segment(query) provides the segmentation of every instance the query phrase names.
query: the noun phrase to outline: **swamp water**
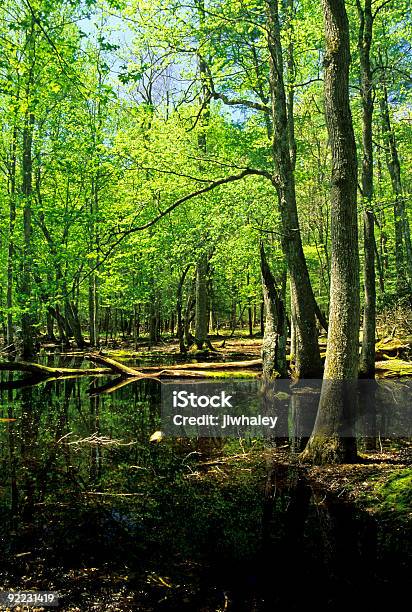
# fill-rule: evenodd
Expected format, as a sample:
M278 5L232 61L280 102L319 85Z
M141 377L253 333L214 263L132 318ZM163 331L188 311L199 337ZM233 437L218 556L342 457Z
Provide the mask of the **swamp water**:
M164 440L158 444L149 443L150 436L160 428L160 384L153 380L138 380L111 393L95 394L109 379L68 379L19 388L19 379L3 373L1 381L9 387L0 389L0 418L17 420L0 423L0 589L59 591L61 610L114 610L227 611L299 610L310 601L316 610L389 609L409 593L407 560L411 534L392 530L340 502L312 489L295 466L275 465L262 454L263 443L239 443L233 440ZM230 454L236 455L228 470L223 458ZM251 455L256 449L256 461L249 460Z

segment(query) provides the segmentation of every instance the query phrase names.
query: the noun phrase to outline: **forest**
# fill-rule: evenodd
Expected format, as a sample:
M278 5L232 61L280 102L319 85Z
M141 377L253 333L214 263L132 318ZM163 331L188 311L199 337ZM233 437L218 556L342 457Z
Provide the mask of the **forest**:
M1 590L61 590L68 610L271 610L286 604L286 595L269 593L267 559L280 551L284 562L283 579L302 551L299 579L309 588L325 560L317 557L309 574L304 568L321 536L336 543L333 571L319 609L330 609L345 581L359 589L357 570L366 562L371 568L363 588L376 586L376 601L392 601L389 590L402 587L403 574L390 574L393 557L405 571L408 546L393 535L411 528L411 426L412 262L411 225L412 97L412 11L407 0L5 0L0 9L0 474L0 549L12 559L0 568ZM165 385L210 381L227 385L242 380L268 406L270 390L323 380L310 431L271 439L167 439L162 428L160 389ZM213 569L214 544L236 570ZM304 409L290 392L287 427ZM374 405L390 388L394 417ZM111 532L92 554L87 547L100 528ZM328 534L314 519L323 495ZM118 558L115 550L130 538L137 548ZM356 521L339 509L343 500L361 516ZM45 535L36 507L42 505L50 528ZM361 432L344 429L357 419L368 421ZM169 549L173 521L180 522L176 543ZM153 541L175 567L153 553ZM239 511L242 528L234 528L231 517ZM59 537L67 543L67 553L57 553ZM341 569L354 557L350 578ZM47 552L39 550L38 538L46 538ZM298 594L289 609L298 609L302 602ZM375 538L375 554L363 541ZM260 549L251 544L259 528ZM100 586L93 573L92 566L100 568ZM217 523L219 536L207 538ZM256 581L250 572L259 559Z

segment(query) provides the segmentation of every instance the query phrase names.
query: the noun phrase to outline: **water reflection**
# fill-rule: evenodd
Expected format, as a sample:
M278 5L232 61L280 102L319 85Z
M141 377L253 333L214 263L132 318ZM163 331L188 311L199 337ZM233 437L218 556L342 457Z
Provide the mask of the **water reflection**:
M63 594L64 609L143 610L244 610L300 609L315 590L319 610L340 603L349 586L357 589L357 597L386 597L397 581L401 593L402 573L394 577L379 543L374 523L313 491L301 471L292 466L239 463L229 473L219 461L223 451L241 455L242 447L235 441L202 441L182 439L149 444L150 435L161 427L159 382L145 379L115 389L112 393L98 393L99 388L114 381L103 377L95 379L68 379L43 383L32 387L0 389L0 417L17 420L0 424L0 582L4 588L56 589ZM301 433L298 426L292 433L300 445ZM248 450L255 441L243 441L243 450ZM3 380L14 382L9 374ZM210 470L213 476L203 477Z

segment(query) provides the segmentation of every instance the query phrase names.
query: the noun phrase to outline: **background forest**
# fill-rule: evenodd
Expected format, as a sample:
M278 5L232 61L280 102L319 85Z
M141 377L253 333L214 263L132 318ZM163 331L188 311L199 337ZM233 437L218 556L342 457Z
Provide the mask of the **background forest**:
M201 349L207 334L242 326L252 335L261 328L262 291L260 243L279 289L286 294L287 313L290 319L290 294L282 236L286 235L273 182L273 113L265 9L260 2L90 2L14 0L1 6L0 112L1 116L0 169L0 323L6 351L15 348L29 359L39 348L39 341L75 342L79 348L121 338L136 342L141 334L148 334L152 343L177 333L183 352L196 340ZM358 215L360 227L367 216L376 242L367 248L360 231L361 277L365 251L375 260L378 312L396 308L410 309L412 258L408 213L410 209L411 113L411 16L407 1L348 1L351 42L350 94L359 163ZM320 315L328 316L330 271L330 149L324 114L323 76L324 44L320 2L285 0L279 8L290 153L303 250ZM372 119L371 142L365 141L365 111ZM410 334L410 324L396 312Z

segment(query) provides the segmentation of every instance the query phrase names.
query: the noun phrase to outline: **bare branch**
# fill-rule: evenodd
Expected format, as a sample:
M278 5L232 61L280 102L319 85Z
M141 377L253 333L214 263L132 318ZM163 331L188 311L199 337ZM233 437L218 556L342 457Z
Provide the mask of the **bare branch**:
M273 183L273 177L268 171L251 168L246 168L238 174L222 178L212 182L208 185L179 199L151 220L139 226L134 226L125 231L119 232L120 236L110 247L96 265L90 269L83 277L79 279L79 285L98 269L110 256L126 237L136 232L150 228L174 210L180 205L187 201L204 194L222 185L237 181L251 175L262 176L266 178Z
M377 7L373 14L372 19L374 20L379 12L388 4L393 0L385 0L381 5Z
M301 83L293 84L293 89L299 88L300 87L304 87L315 82L323 82L324 79L319 77L315 77L317 78L313 78Z
M127 230L122 233L121 240L126 236L138 231L146 229L154 225L171 212L181 204L193 198L204 194L222 185L243 179L247 176L254 175L263 176L272 182L272 175L267 171L250 168L247 168L238 174L222 178L212 182L207 186L189 194L179 199L158 215L153 219L140 226L134 227Z
M211 94L212 98L221 100L227 105L239 106L243 106L264 112L266 113L270 113L270 109L267 105L252 101L239 98L228 98L225 94L216 92L217 91L212 91Z
M226 105L235 106L242 106L265 112L266 113L270 113L271 111L270 107L265 104L241 98L230 98L225 94L217 92L215 89L213 78L209 67L206 61L202 58L201 58L206 70L209 82L208 85L209 91L211 98L215 99L219 99L223 101Z

